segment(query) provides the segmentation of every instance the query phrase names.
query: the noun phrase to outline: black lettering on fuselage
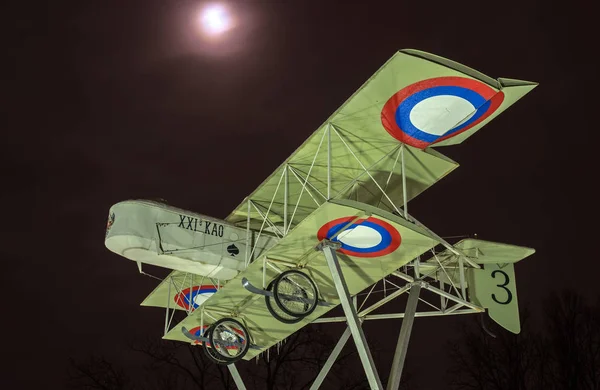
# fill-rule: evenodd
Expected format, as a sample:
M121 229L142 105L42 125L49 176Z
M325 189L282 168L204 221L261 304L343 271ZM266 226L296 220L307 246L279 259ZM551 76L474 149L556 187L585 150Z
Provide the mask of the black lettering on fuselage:
M224 226L213 222L203 221L197 218L181 215L179 215L180 221L178 227L184 229L202 233L214 236L223 237L224 233ZM204 230L202 230L202 223L204 222Z

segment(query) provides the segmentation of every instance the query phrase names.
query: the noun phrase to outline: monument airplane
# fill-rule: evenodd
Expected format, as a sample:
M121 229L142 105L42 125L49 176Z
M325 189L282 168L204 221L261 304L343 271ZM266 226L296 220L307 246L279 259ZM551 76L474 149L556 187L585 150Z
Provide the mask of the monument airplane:
M109 250L136 262L141 273L143 263L173 269L141 305L166 308L164 338L200 345L212 362L227 364L239 388L245 387L233 363L253 358L310 323L347 322L347 329L311 388L318 388L348 338L352 335L371 388L383 388L360 323L364 320L403 318L387 389L397 389L415 316L441 316L487 312L494 321L515 334L520 331L513 264L534 253L534 249L469 238L451 244L418 221L408 211L408 202L459 166L437 148L461 143L538 85L531 82L502 78L494 79L461 64L418 50L399 50L252 193L223 220L172 207L164 203L145 200L120 201L110 208L105 244ZM409 295L404 313L371 314L374 310L405 293ZM378 282L382 280L386 295L363 309ZM323 316L341 303L344 317ZM171 323L176 309L188 314L176 326ZM371 286L363 301L359 306L357 295Z

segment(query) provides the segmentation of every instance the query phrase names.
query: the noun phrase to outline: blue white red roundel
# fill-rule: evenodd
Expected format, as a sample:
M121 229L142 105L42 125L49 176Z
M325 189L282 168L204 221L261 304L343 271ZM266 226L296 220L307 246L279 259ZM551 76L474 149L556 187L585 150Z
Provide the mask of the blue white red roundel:
M212 285L204 285L202 286L193 286L191 289L187 288L183 290L179 293L175 295L174 300L176 304L185 309L189 311L191 301L192 305L192 309L196 309L205 301L217 291L216 287Z
M397 229L385 221L372 217L357 220L345 229L344 228L356 218L354 217L343 217L329 222L322 226L318 231L317 236L319 240L328 239L341 244L339 252L352 256L359 257L376 257L388 254L396 250L401 245L401 237Z
M189 330L190 334L191 334L198 337L202 336L208 327L208 325L204 325L203 327L198 326L193 328ZM239 337L243 340L245 340L244 335L244 334L240 329L236 328L232 328L233 331L237 333ZM192 342L197 345L201 345L203 344L201 341L195 340ZM226 349L231 349L236 348L233 346L227 346ZM210 343L207 343L208 346L210 346Z
M409 85L396 93L387 101L382 110L381 117L383 126L390 135L403 143L422 149L432 144L457 135L477 125L495 112L504 100L504 94L477 80L461 77L439 77L425 80Z
M204 325L202 328L199 326L193 328L189 330L190 334L191 334L198 337L202 336L208 327L208 325ZM198 345L202 345L202 342L195 340L194 339L193 343Z

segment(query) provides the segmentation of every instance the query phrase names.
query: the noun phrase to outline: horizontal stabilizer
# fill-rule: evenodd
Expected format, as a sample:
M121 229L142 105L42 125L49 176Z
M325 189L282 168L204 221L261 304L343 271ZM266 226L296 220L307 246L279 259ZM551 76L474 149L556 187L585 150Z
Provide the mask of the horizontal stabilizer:
M515 263L535 253L535 249L507 244L483 240L467 238L455 244L454 247L459 249L470 259L479 264L511 263ZM456 256L448 250L445 250L438 255L438 258L447 259L454 257L453 261L457 261ZM450 259L449 263L453 262Z

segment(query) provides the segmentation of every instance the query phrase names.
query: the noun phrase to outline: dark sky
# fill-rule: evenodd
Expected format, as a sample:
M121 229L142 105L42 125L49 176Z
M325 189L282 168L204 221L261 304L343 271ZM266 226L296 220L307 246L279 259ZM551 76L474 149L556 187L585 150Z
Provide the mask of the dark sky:
M179 207L223 218L398 49L417 48L464 63L491 76L538 81L541 85L462 145L439 149L462 166L411 203L411 213L442 236L478 233L481 238L535 247L537 253L516 266L520 301L535 309L550 290L568 286L590 297L598 296L598 262L591 250L598 241L590 224L595 218L597 168L593 135L596 131L598 70L589 53L598 47L592 39L597 24L582 5L541 0L407 2L253 1L230 3L240 23L220 44L209 44L193 32L192 20L200 1L148 0L22 2L2 5L2 128L1 154L3 221L1 229L3 358L1 366L0 388L63 389L68 357L81 358L93 353L118 356L132 336L161 334L163 311L137 306L156 284L154 280L137 275L136 265L109 252L102 244L109 206L123 199L160 197ZM425 384L432 379L423 365L433 356L444 355L441 345L455 335L454 326L467 318L417 320L407 356L415 373ZM387 332L367 331L367 337L393 351L399 323L380 323ZM439 357L440 373L448 363Z

